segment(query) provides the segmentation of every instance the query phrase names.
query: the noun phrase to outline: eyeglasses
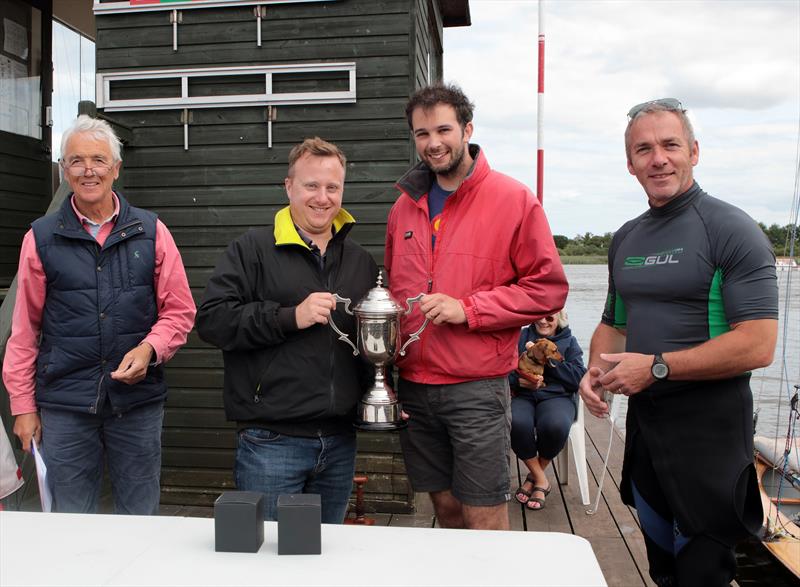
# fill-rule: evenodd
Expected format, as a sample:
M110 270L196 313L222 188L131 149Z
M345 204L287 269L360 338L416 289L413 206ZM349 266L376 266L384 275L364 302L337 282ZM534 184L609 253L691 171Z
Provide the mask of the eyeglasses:
M62 159L61 158L60 163L63 169L68 172L71 176L76 177L84 176L87 170L91 170L93 174L99 177L103 177L109 173L114 166L104 163L99 163L89 166L85 165L83 160L76 159L70 163Z
M654 105L662 106L664 108L671 111L685 111L680 101L673 98L662 98L641 103L636 105L630 109L627 115L629 119L632 119L643 110L649 106Z
M549 315L551 316L546 316L539 319L539 321L543 320L549 323L551 323L555 321L556 320L555 316Z

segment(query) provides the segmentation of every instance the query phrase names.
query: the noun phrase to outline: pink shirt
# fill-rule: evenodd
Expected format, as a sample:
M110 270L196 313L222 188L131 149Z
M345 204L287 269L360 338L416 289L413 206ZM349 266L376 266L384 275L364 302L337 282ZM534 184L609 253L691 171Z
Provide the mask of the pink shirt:
M35 393L35 375L39 336L46 295L46 276L37 250L33 233L30 229L25 235L22 243L17 278L17 294L12 321L12 333L7 343L2 375L9 396L12 415L36 412ZM161 221L157 220L156 228L154 280L158 319L143 341L152 345L158 363L167 362L185 342L193 326L196 310L180 254L170 232ZM113 228L119 212L119 201L114 195L115 213L100 226L95 238L101 247ZM73 209L89 234L97 230L97 225L80 213L72 199Z

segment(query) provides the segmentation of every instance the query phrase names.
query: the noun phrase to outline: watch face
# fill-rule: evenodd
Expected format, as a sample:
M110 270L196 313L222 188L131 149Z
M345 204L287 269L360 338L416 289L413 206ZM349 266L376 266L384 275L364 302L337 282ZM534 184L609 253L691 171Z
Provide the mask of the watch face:
M666 364L660 363L656 363L652 365L651 372L656 379L663 379L667 377L669 370Z

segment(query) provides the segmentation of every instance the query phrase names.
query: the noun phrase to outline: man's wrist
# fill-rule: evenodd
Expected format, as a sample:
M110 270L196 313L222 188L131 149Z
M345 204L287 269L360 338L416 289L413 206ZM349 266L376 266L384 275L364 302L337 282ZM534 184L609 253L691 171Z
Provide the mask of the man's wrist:
M670 374L670 368L668 364L664 359L661 353L656 353L653 355L653 359L650 370L652 377L657 381L663 381L667 380Z
M151 367L158 365L158 356L153 345L149 341L144 340L137 345L139 347L144 347L149 348L150 352L150 356L148 362L148 366Z

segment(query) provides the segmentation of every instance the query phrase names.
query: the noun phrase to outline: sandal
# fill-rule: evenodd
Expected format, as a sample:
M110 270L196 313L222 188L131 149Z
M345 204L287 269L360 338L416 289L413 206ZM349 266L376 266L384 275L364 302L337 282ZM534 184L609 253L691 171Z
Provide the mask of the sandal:
M531 493L540 492L545 496L541 498L537 497L529 497L526 503L527 509L531 511L538 511L544 509L546 502L546 498L551 491L552 487L545 488L537 486L532 488ZM537 507L531 507L531 503L536 503L540 505Z
M523 485L526 481L532 484L536 483L529 473L521 486L517 488L514 494L515 500L524 505L528 502L534 489L529 490L525 490ZM524 496L525 499L520 499L520 495Z

